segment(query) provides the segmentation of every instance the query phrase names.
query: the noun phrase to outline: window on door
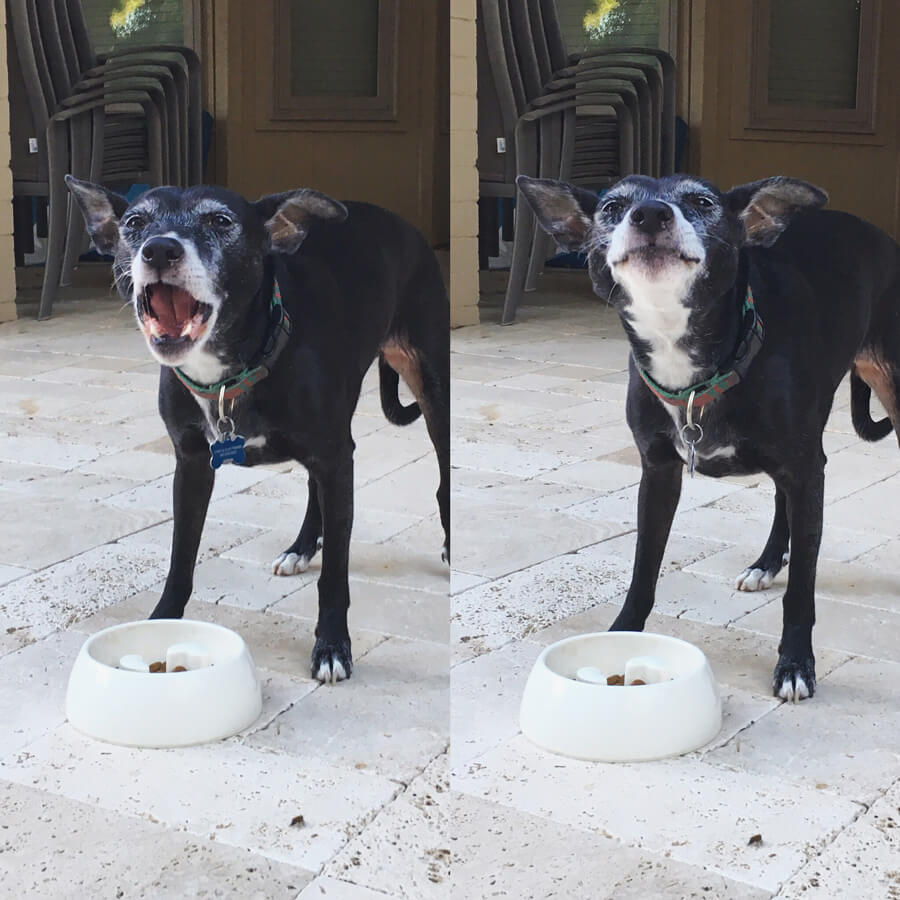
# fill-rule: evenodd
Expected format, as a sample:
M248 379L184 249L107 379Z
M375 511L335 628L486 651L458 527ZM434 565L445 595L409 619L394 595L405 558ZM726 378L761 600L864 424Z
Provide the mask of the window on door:
M568 49L572 52L581 52L606 46L627 46L661 48L671 51L674 47L674 0L556 0L560 24Z
M117 47L133 44L167 44L184 45L190 41L190 35L186 33L186 22L191 16L185 14L185 0L82 0L83 10L92 41L99 52L107 52Z

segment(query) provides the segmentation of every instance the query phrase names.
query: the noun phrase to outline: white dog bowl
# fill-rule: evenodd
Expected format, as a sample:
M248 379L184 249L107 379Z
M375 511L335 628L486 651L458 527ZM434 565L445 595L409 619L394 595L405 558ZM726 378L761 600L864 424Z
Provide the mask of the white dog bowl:
M81 648L70 675L66 699L66 716L75 729L93 738L120 745L146 747L172 747L192 745L227 738L251 725L260 715L262 704L260 687L252 657L243 639L237 633L216 624L190 620L162 619L127 623L108 628L90 637ZM140 659L147 663L163 661L170 660L165 673L141 671ZM169 671L176 665L184 665L187 671Z
M520 711L520 725L525 736L539 747L566 756L594 761L623 762L650 760L683 754L706 744L718 734L722 722L721 703L717 685L705 656L697 647L678 639L656 634L629 632L610 632L581 635L565 639L546 647L535 662L525 688ZM644 680L644 685L608 686L604 676L616 674Z

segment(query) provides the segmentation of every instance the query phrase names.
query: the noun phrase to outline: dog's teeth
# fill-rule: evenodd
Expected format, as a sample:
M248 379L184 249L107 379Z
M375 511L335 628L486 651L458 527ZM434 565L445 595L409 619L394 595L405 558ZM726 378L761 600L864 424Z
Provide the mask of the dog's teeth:
M180 336L182 337L187 336L190 332L193 325L192 320L189 320L184 326L181 331Z

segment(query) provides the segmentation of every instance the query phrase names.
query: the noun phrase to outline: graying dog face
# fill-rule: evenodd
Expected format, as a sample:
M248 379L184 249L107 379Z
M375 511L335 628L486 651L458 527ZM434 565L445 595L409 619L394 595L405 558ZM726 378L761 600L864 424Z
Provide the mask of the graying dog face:
M613 186L602 198L576 187L558 182L519 177L519 188L536 213L541 225L565 248L587 251L594 291L614 302L638 289L674 289L681 295L702 280L713 292L726 289L735 277L739 247L750 244L771 246L797 212L825 205L828 195L806 182L778 176L738 187L724 194L707 181L682 174L658 179L631 175ZM626 288L624 292L614 290L616 285Z
M119 293L133 304L136 317L153 356L163 365L189 366L210 382L224 357L216 339L238 321L262 283L265 260L269 253L294 253L300 246L314 218L341 221L347 216L344 206L315 191L301 190L266 197L253 204L225 189L204 186L182 189L167 187L150 190L129 205L125 199L99 186L67 177L68 185L79 204L94 242L100 251L114 256L114 276Z

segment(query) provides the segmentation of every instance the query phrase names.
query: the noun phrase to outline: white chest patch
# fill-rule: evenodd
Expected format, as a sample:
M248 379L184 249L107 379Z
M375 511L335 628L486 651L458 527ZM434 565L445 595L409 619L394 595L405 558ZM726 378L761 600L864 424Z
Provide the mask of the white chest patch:
M705 440L701 440L695 447L696 456L704 460L733 458L736 454L736 449L733 445L721 446L714 446L712 441L708 439L712 436L704 434ZM685 422L684 416L680 408L664 402L660 400L660 402L673 420L678 436L673 443L676 451L683 460L687 463L688 446L680 435Z
M216 356L202 347L195 347L187 358L179 367L190 379L204 385L211 385L221 380L226 373L226 368Z

